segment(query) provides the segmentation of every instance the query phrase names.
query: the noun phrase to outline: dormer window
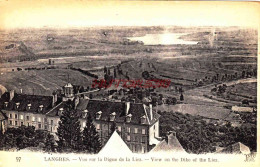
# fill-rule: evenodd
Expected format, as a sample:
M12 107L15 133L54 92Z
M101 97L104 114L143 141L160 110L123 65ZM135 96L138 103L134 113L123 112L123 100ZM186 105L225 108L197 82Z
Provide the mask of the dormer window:
M18 109L20 105L19 101L17 104L16 102L16 109Z
M32 105L31 104L27 104L27 110L30 110Z
M96 120L99 120L101 117L102 111L100 111L96 113Z
M63 108L59 108L58 115L61 116L64 110Z
M42 111L44 106L42 105L40 105L38 109L39 112Z
M128 114L126 117L126 121L127 123L131 122L132 114Z
M116 113L114 112L110 114L110 121L114 121L115 119Z
M86 110L83 110L83 115L82 116L83 118L87 118L87 116L88 110L84 109Z
M4 102L4 107L7 108L8 106L8 102Z
M141 117L141 124L145 124L146 120L146 116L145 115Z

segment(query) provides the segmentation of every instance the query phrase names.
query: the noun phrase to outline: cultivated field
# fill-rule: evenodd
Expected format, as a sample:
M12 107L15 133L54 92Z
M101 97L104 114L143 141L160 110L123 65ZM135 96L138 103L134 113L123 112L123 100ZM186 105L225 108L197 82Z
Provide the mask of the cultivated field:
M51 95L54 90L61 89L68 81L76 85L81 85L85 86L87 85L91 85L92 81L92 78L82 74L79 72L71 70L65 69L48 69L50 70L46 70L24 71L20 71L4 73L5 74L1 75L0 82L3 86L4 84L8 90L14 90L17 92L21 92L21 88L22 89L22 93L30 94L47 95Z
M251 74L246 77L256 76L257 63L257 31L252 29L244 29L237 27L176 27L104 27L73 29L27 29L3 31L0 32L0 63L0 84L9 90L13 89L19 92L34 94L50 95L53 90L59 89L68 82L86 87L91 85L93 78L78 71L68 69L69 66L86 70L98 76L100 79L104 77L104 66L111 68L111 73L113 73L113 68L120 64L121 65L122 75L118 74L116 78L143 79L143 71L147 71L151 77L162 79L171 79L171 88L184 89L184 104L174 106L170 106L169 110L177 111L185 113L198 113L206 116L223 117L227 116L227 109L222 106L229 106L241 103L241 99L248 97L256 98L256 83L250 83L236 84L233 86L228 86L227 90L232 93L228 102L224 102L219 100L206 97L203 95L212 96L210 92L214 85L236 80L244 77L243 72ZM128 40L127 37L139 37L148 34L158 34L160 33L185 33L180 39L192 41L198 41L198 44L190 45L145 45L141 42ZM166 96L175 96L178 100L180 95L177 91L170 91L163 89L155 90ZM24 70L27 68L39 68L39 70ZM44 68L55 67L55 69L46 69ZM217 97L219 98L226 99L226 97Z

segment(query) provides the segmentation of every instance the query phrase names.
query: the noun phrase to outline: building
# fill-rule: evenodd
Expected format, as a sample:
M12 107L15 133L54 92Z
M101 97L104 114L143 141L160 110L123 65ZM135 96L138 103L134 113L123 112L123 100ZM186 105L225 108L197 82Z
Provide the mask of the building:
M151 153L163 153L161 152L166 153L164 152L171 153L187 153L182 146L176 136L176 134L177 133L173 132L169 134L166 139L163 140L153 148L150 152Z
M234 112L253 112L256 110L252 107L248 107L238 106L232 106L231 110Z
M1 97L0 102L0 107L2 111L9 118L3 122L5 129L9 127L17 127L22 125L31 126L35 126L36 129L43 129L48 130L49 124L48 120L47 119L46 114L55 104L54 98L51 96L46 96L30 95L20 94L14 93L14 91L4 93Z
M57 132L58 124L60 120L60 116L65 109L67 100L73 100L75 107L75 112L80 113L80 122L82 130L86 125L86 117L89 113L92 116L94 124L99 134L101 143L104 146L108 139L111 133L111 126L115 125L117 130L117 131L123 140L133 152L141 153L145 153L151 150L155 145L159 143L158 139L159 137L159 117L161 116L154 111L151 104L147 106L147 105L139 103L121 102L116 102L97 100L92 100L86 97L78 97L73 94L73 87L70 83L63 87L63 96L59 98L55 93L53 96L44 96L20 94L14 93L14 91L7 92L3 94L0 100L0 108L4 114L9 118L3 121L5 129L9 127L18 127L23 125L28 126L35 126L35 129L46 130L54 134Z
M240 142L236 142L238 143L235 143L224 148L219 149L214 153L219 153L234 154L249 154L251 153L249 147Z

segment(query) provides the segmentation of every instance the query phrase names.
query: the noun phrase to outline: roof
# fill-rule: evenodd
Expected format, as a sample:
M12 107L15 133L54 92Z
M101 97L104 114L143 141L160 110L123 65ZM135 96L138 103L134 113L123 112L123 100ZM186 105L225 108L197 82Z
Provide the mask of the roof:
M128 114L126 115L126 106L127 104L123 102L99 101L101 100L89 100L88 104L86 109L93 115L91 116L95 118L95 114L100 111L102 112L100 120L106 121L108 120L111 113L115 113L116 114L115 118L116 122L125 122L125 119L127 115L132 115L131 119L131 123L140 124L141 120L141 117L145 115L149 115L150 116L150 114L147 110L147 108L144 108L143 104L135 103L130 103ZM150 119L150 117L148 118L145 123L150 125L154 123L158 120L160 115L153 111L153 120Z
M102 154L106 155L110 155L111 153L116 156L118 155L122 156L123 155L127 155L132 154L132 152L127 145L118 134L115 130L112 135L109 139L105 145L101 150L99 153L99 155Z
M74 88L73 87L71 83L67 83L64 87Z
M216 152L217 153L224 153L239 154L250 154L250 150L249 147L248 147L242 143L240 142L236 142L238 143L235 143L224 148Z
M0 111L0 120L7 120L8 118L4 112Z
M183 148L181 144L179 142L176 136L172 133L168 136L168 139L165 139L155 146L151 151L152 152L174 152L172 153L179 152L186 153L186 152Z
M79 99L79 103L76 108L77 111L82 115L83 111L87 109L88 113L93 117L91 118L96 118L96 113L100 112L101 110L101 116L99 120L104 121L108 121L110 118L110 114L114 113L115 115L115 122L125 122L126 117L130 114L132 115L130 123L133 124L140 124L141 122L141 117L145 116L148 118L145 123L146 125L150 125L154 124L159 118L161 116L154 111L152 111L153 115L153 119L151 121L150 116L149 107L142 105L144 104L138 103L130 103L128 114L126 116L126 103L122 102L103 101L99 100L81 99ZM66 108L66 102L62 102L54 108L47 114L50 116L58 116L59 107L60 108Z
M253 112L253 110L254 112L253 107L246 107L236 106L232 106L232 111L243 112Z
M11 111L22 111L38 113L43 114L47 113L52 107L53 97L51 96L31 95L21 94L14 93L14 96L12 100L10 101L9 102L10 97L10 93L9 92L5 92L1 97L0 102L0 108ZM38 111L39 106L40 106L43 105L42 111ZM18 110L16 107L16 103L20 103L19 104ZM30 109L27 108L28 104L31 105L30 108ZM8 106L5 106L5 102L7 105ZM8 103L6 103L7 101Z

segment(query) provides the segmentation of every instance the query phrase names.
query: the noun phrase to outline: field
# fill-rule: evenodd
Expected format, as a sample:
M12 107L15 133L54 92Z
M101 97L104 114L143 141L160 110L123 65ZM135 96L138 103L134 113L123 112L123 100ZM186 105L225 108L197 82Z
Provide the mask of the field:
M244 100L248 100L249 102L255 106L256 106L257 100L257 85L256 81L254 82L243 83L233 84L235 85L230 85L227 87L225 92L217 95L220 98L230 101L235 101L240 103ZM214 92L211 94L215 94Z
M252 100L256 98L256 83L238 83L228 86L227 91L230 92L228 100L225 95L216 97L210 92L215 84L227 83L238 80L245 77L256 77L257 61L257 31L253 29L247 29L236 27L161 27L102 27L75 29L28 29L0 31L0 84L9 90L13 89L17 92L21 92L31 94L36 94L51 95L53 90L60 89L68 82L86 87L91 85L93 78L82 73L68 68L69 67L80 68L98 76L100 79L104 77L104 66L112 68L110 72L119 65L121 66L122 74L119 74L117 69L117 78L143 79L143 72L148 72L150 78L167 79L171 80L171 86L174 90L157 89L156 91L166 96L174 96L179 100L180 93L177 90L181 88L184 92L184 103L173 106L161 107L161 111L168 110L178 111L184 113L198 114L207 117L223 118L227 116L229 111L223 107L240 104L243 98L248 98ZM148 34L166 33L187 33L179 38L185 40L198 41L198 44L192 45L159 45L145 45L141 42L128 40L127 37L138 37ZM34 70L25 70L29 68L34 68ZM243 76L245 72L248 76ZM216 98L208 98L212 96Z
M30 94L47 95L51 95L54 90L61 89L68 81L72 82L76 85L90 85L92 82L92 78L82 74L79 72L71 70L65 69L53 69L49 70L43 70L27 71L23 71L11 72L1 75L0 82L3 85L9 90L14 90L17 92L21 92L21 88L22 89L22 93Z

